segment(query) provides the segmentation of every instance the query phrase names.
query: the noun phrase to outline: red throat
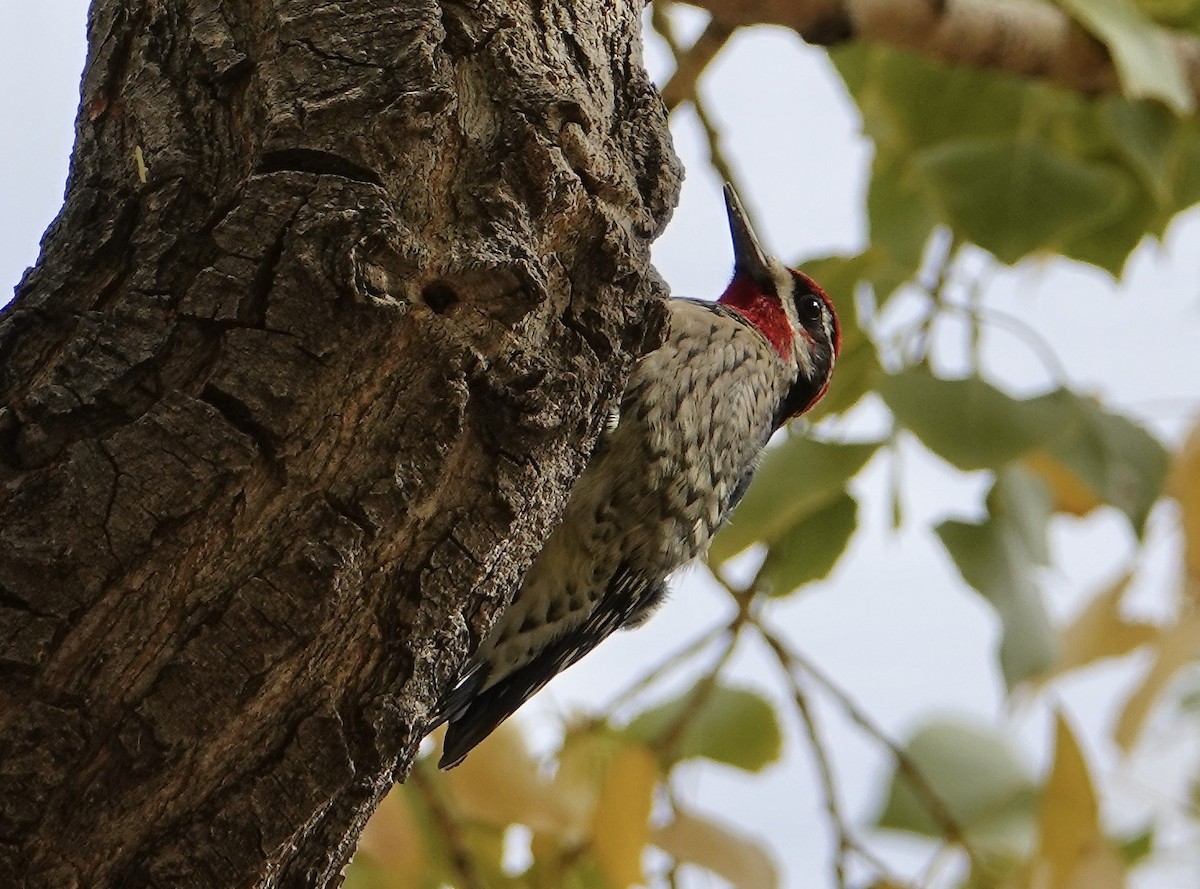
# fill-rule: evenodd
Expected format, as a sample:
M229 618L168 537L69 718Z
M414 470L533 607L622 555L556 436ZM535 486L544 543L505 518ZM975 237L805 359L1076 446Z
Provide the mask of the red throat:
M792 331L787 317L778 297L765 293L750 279L741 275L735 275L718 302L736 311L764 335L784 361L791 360Z

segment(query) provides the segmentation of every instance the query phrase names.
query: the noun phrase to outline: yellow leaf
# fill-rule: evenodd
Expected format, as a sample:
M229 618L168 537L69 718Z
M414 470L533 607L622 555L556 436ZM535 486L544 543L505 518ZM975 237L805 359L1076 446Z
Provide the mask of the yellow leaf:
M1085 666L1105 658L1122 656L1141 646L1153 643L1159 637L1159 629L1153 625L1135 621L1127 621L1120 613L1121 600L1132 576L1126 572L1122 577L1092 599L1060 633L1060 657L1050 676Z
M1114 739L1124 752L1128 752L1136 742L1153 704L1178 670L1193 661L1200 651L1200 612L1193 611L1183 615L1175 625L1160 629L1154 644L1156 658L1150 670L1125 703L1114 732Z
M1054 762L1042 798L1039 817L1040 843L1030 885L1045 889L1119 889L1124 886L1124 870L1119 858L1101 829L1097 799L1085 759L1069 726L1060 713L1056 721L1056 738Z
M564 818L565 826L558 832L569 844L580 845L590 834L603 785L611 763L625 744L601 727L591 727L576 727L568 731L558 758L558 767L552 787L555 797L565 813Z
M582 825L553 790L549 781L541 775L525 744L519 729L513 721L504 722L456 768L445 773L443 779L458 812L464 817L503 827L515 823L525 824L535 831L559 834L573 828L578 830Z
M1179 503L1181 514L1180 519L1184 540L1184 565L1192 590L1200 590L1200 424L1196 425L1174 459L1167 482L1167 492Z
M1056 735L1054 760L1040 805L1039 824L1041 835L1039 854L1059 874L1069 872L1074 866L1081 850L1099 833L1097 800L1083 755L1069 726L1060 712L1056 719ZM1054 885L1062 885L1062 880L1056 880Z
M654 844L672 856L676 861L693 863L720 876L739 889L775 889L778 885L778 875L773 861L767 851L750 838L738 835L724 826L683 811L677 811L674 820L656 831L653 838Z
M406 790L398 785L384 798L364 828L352 867L371 867L379 882L374 884L397 888L418 885L426 873L427 855L421 836L420 828L404 795ZM370 862L359 859L360 855L365 856Z
M1044 450L1037 450L1027 455L1023 461L1028 469L1040 477L1047 485L1051 492L1054 510L1078 516L1084 516L1102 504L1096 492L1067 467Z
M592 821L592 849L609 884L616 889L622 889L643 882L642 856L649 839L650 830L649 821L653 792L659 777L656 760L646 747L639 745L630 745L622 748L613 759L606 773Z

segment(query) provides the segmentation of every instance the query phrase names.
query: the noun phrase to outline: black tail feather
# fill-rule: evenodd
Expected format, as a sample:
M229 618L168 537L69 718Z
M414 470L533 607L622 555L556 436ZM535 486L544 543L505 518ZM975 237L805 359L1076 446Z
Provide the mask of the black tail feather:
M438 768L448 769L458 765L470 752L555 675L557 670L547 672L545 662L535 660L514 672L483 692L463 696L463 706L448 716L449 725L443 742L443 750ZM459 699L459 687L450 696Z
M462 675L448 691L444 693L436 705L432 719L425 728L425 734L427 735L445 723L462 715L467 709L487 677L486 673L477 665Z
M467 678L474 684L459 683L447 696L439 712L447 714L441 721L449 721L439 767L445 769L455 766L499 725L558 674L576 662L616 630L629 622L644 619L649 610L663 598L666 587L661 578L644 578L622 563L609 582L601 605L595 608L582 623L568 630L535 655L533 660L505 676L490 687L483 688L489 674L477 673Z

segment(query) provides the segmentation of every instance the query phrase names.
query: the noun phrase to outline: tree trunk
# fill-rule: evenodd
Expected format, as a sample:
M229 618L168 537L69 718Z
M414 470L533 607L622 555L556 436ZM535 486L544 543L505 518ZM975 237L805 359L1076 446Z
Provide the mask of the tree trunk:
M555 517L635 356L656 341L659 317L648 249L674 205L679 176L658 97L642 71L637 0L542 0L528 4L451 0L222 0L94 0L67 201L0 326L0 885L45 886L317 886L336 881L375 802L411 766L432 702L511 592Z

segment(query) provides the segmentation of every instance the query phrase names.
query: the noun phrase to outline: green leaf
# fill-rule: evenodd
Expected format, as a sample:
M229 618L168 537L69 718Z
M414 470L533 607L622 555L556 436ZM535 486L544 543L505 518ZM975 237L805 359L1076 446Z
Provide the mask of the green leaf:
M1118 274L1144 234L1160 235L1177 213L1200 200L1200 123L1193 117L1177 118L1156 103L1116 97L1092 98L1044 83L999 72L944 65L903 50L856 44L830 52L858 106L876 150L867 202L872 242L865 254L876 259L864 273L883 303L896 285L911 278L930 231L944 224L1010 262L1037 251L1055 251ZM1098 0L1102 5L1130 0Z
M973 847L987 856L1015 861L1027 856L1036 844L1037 783L1009 740L990 727L944 718L924 725L905 746L905 752L953 822L965 832ZM901 769L893 771L887 800L877 820L877 826L935 837L943 837L943 827L931 813L923 795L913 785Z
M923 179L905 158L888 162L887 158L877 158L867 198L867 214L872 246L871 251L876 261L869 278L876 288L880 304L902 283L912 278L919 270L929 236L939 221L940 216Z
M1108 272L1115 277L1120 276L1131 253L1147 234L1160 236L1173 214L1160 212L1148 193L1132 172L1121 170L1120 175L1131 197L1121 213L1092 221L1093 225L1081 227L1065 233L1062 243L1055 246L1064 256L1093 265Z
M1200 0L1137 0L1137 7L1142 13L1160 24L1184 30L1200 30Z
M733 514L729 523L715 539L709 555L710 564L716 566L757 542L775 543L807 517L825 507L844 491L846 483L860 470L879 447L879 442L856 444L828 444L800 436L792 436L779 446L769 450L747 493Z
M951 520L938 525L936 531L966 582L986 597L996 610L1003 626L999 657L1006 682L1010 689L1024 679L1049 669L1055 662L1057 653L1055 636L1027 552L1012 532L991 522L975 524Z
M1014 139L960 139L922 152L916 161L948 223L958 233L993 253L1003 262L1014 263L1033 252L1060 251L1075 237L1095 230L1129 212L1135 191L1128 174L1116 165L1096 163L1062 153L1039 141L1021 137ZM1114 261L1118 269L1123 263L1126 251Z
M1148 102L1131 102L1117 97L1106 97L1098 102L1098 114L1107 136L1150 191L1163 204L1170 204L1173 172L1173 155L1177 149L1178 119L1160 105Z
M999 473L986 501L989 513L995 519L1003 522L1012 529L1034 562L1047 566L1050 561L1047 530L1052 511L1052 500L1050 490L1036 475L1022 468L1014 466L1006 468Z
M979 378L944 380L936 378L926 368L914 368L884 379L880 387L880 393L901 424L912 432L934 453L961 469L970 470L999 467L1013 460L1050 434L1052 418L1040 410L1030 410L1029 403L1012 398Z
M917 53L861 43L852 43L831 52L832 59L859 106L868 133L889 157L967 137L996 137L1017 133L1027 115L1030 103L1052 94L1031 87L1030 81L989 71L937 64Z
M1157 98L1181 114L1188 114L1194 109L1194 102L1181 61L1175 53L1167 34L1142 14L1131 0L1059 0L1060 4L1107 47L1113 59L1125 95L1135 98Z
M1174 184L1171 194L1173 201L1169 208L1175 210L1186 208L1200 201L1200 122L1193 116L1180 124L1180 137L1175 166Z
M1033 404L1038 411L1056 418L1058 432L1047 444L1047 451L1102 500L1124 513L1137 533L1141 534L1150 510L1162 492L1169 464L1169 456L1164 446L1144 429L1127 418L1107 412L1097 401L1065 390L1058 390L1034 400Z
M676 761L700 757L752 772L758 772L779 758L782 748L782 735L774 709L768 701L751 691L720 685L711 688L702 682L676 699L639 714L623 731L631 737L647 745L664 759L668 767Z
M775 598L785 596L804 585L824 577L830 572L846 548L857 525L857 502L848 494L842 493L826 506L802 519L773 543L759 572L756 585L760 590Z
M1062 389L1029 400L1013 399L981 379L940 380L924 368L914 368L884 379L879 391L899 421L936 454L962 470L999 468L1026 454L1045 452L1099 499L1123 512L1140 535L1150 510L1162 492L1168 466L1168 453L1159 441L1130 419L1108 412L1096 400Z
M1137 833L1115 839L1117 851L1126 867L1131 868L1149 857L1153 851L1155 834L1155 827L1151 824Z
M996 610L1003 627L999 656L1002 671L1009 688L1052 667L1057 661L1058 641L1043 600L1034 565L1047 561L1046 533L1049 516L1049 493L1028 471L1013 468L1000 474L987 501L995 512L982 524L946 521L935 529L966 582L984 596Z

